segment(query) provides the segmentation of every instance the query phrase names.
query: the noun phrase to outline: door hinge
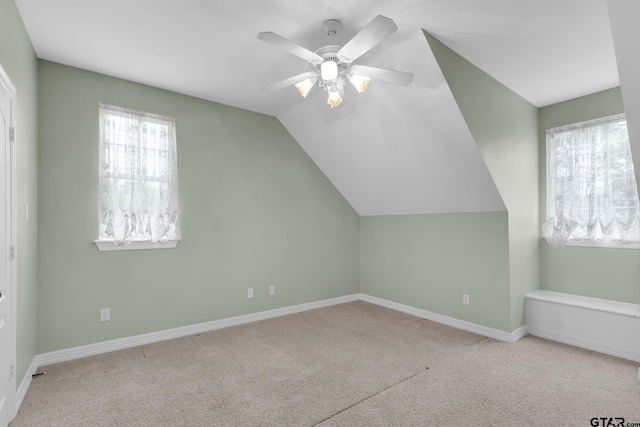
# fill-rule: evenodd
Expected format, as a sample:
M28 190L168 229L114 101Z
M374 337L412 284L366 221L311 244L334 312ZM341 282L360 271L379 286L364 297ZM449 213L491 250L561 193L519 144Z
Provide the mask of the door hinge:
M9 380L11 380L13 378L14 374L14 364L11 364L10 367L9 376Z
M11 245L10 248L10 259L13 260L15 259L15 245Z
M9 130L9 139L11 143L15 142L15 127L10 127Z

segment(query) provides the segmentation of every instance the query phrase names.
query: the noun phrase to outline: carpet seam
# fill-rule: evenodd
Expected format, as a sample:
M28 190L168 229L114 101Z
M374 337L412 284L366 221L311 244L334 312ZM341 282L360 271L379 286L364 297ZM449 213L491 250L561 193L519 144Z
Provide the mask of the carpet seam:
M315 427L355 407L373 398L378 395L407 381L421 374L427 372L428 368L422 370L391 385L351 405L321 420L311 427Z

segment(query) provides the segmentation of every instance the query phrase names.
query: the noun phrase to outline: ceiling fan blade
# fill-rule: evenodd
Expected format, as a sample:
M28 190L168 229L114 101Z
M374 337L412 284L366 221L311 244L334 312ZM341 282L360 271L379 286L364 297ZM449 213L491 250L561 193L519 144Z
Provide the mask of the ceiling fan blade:
M301 58L313 64L321 64L324 59L315 53L292 42L272 32L260 32L257 37L258 39L277 47L283 50Z
M405 86L412 82L414 75L410 73L399 71L361 65L351 65L348 70L349 73L353 73L372 78L370 79L378 80L397 85Z
M392 19L378 15L337 52L337 56L340 61L344 63L350 63L372 48L389 35L396 31L398 28Z
M317 71L310 71L294 76L290 77L284 80L262 87L262 90L267 91L276 91L284 88L290 86L294 85L308 78L313 77L317 75Z

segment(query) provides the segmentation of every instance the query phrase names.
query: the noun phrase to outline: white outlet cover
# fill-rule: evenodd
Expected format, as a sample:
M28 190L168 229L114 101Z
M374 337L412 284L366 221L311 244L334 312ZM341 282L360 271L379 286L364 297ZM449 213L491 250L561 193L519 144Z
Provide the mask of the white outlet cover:
M248 288L247 293L247 298L253 298L254 296L254 289L252 288Z
M110 309L108 308L104 309L101 309L100 312L100 320L101 322L110 321Z
M274 295L275 293L275 286L271 285L273 286L269 286L269 295Z

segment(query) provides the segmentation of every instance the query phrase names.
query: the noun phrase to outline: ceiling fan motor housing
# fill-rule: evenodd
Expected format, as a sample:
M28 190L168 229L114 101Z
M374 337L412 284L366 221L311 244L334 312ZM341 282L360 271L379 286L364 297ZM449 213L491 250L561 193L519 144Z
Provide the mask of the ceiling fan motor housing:
M315 53L324 58L325 61L333 61L341 65L340 61L337 56L337 52L338 52L342 46L332 45L322 47L315 51Z
M319 85L321 87L337 83L344 84L344 71L348 68L348 64L344 64L338 59L337 54L341 47L342 46L329 45L320 48L314 52L323 58L325 62L330 61L336 63L338 70L338 75L335 79L327 80L320 78ZM341 22L336 19L331 19L324 22L323 27L327 35L333 38L342 28ZM321 76L321 68L322 64L316 66L317 69Z

